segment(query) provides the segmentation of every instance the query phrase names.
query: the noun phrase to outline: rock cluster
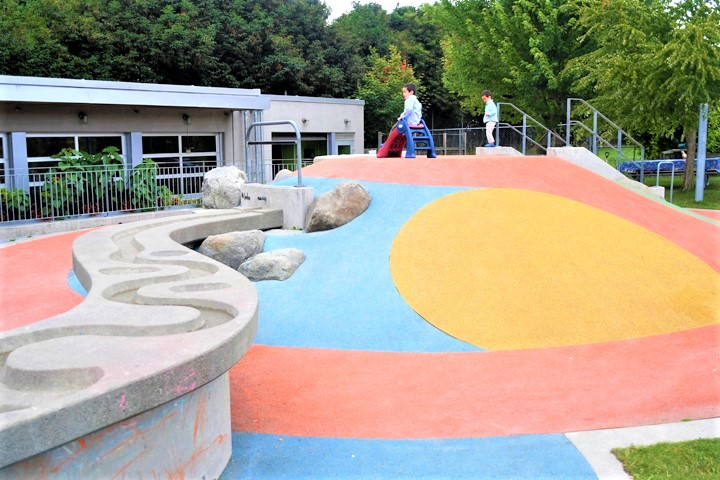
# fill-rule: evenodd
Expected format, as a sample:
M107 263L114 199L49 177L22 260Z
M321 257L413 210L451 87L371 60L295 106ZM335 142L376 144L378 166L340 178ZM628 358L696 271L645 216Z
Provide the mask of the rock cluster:
M232 232L209 236L202 243L198 249L199 252L240 272L252 281L273 280L287 280L305 260L305 254L300 250L292 248L263 252L266 234L259 230Z
M263 252L266 234L259 230L250 230L225 233L207 237L198 248L199 252L238 271L252 281L273 280L287 280L306 259L303 251L292 248ZM329 230L346 224L363 213L369 206L371 197L367 190L358 183L347 182L337 185L334 190L318 196L310 206L305 231L310 232ZM235 167L221 167L208 173L203 184L203 205L228 205L234 201L235 195L232 185L244 182L246 175ZM237 193L237 204L241 203L239 187ZM231 206L216 208L231 208Z

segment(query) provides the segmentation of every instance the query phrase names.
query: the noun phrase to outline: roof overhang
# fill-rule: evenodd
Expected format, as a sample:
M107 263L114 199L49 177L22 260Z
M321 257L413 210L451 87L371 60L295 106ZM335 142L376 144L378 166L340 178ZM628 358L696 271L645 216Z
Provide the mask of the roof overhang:
M265 110L270 108L270 99L262 97L259 89L244 89L122 82L14 76L0 75L0 102L25 102L49 104L76 104L154 106L243 110Z

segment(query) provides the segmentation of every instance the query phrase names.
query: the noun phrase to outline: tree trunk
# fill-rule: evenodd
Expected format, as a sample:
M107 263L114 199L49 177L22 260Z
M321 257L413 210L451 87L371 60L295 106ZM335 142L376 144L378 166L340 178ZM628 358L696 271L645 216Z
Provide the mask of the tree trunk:
M697 127L685 127L684 134L686 140L687 148L686 168L684 173L682 191L687 191L694 190L696 177L695 170L695 163L697 147Z

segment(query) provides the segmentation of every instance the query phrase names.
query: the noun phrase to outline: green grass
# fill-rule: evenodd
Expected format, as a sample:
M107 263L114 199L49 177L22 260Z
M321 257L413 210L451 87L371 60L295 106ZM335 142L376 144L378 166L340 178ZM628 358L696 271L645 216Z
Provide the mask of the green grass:
M684 192L681 190L682 186L682 176L675 176L674 180L673 199L672 204L685 208L713 209L720 210L720 177L714 176L710 178L710 184L704 188L703 202L695 202L695 189ZM671 177L660 177L659 185L665 187L665 199L669 201L670 197L670 191ZM656 186L656 176L645 176L645 184L649 186Z
M674 479L679 480L693 480L716 479L720 478L720 439L700 439L691 441L678 443L660 443L655 445L639 447L635 446L613 449L612 452L622 463L626 472L636 480Z
M597 156L604 160L613 167L617 167L617 149L606 147L597 147ZM638 148L628 147L622 147L621 150L623 155L621 158L621 163L631 160L639 160L641 156Z

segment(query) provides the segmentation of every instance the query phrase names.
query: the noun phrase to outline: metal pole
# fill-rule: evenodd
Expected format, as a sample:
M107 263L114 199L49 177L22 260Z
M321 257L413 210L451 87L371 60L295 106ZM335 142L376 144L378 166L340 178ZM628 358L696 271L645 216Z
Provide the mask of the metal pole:
M596 155L597 155L597 110L593 110L593 120L592 141L592 153Z
M570 147L570 128L571 106L571 98L567 98L566 117L566 146Z
M616 169L619 169L620 163L621 165L622 145L622 131L618 130L617 152L617 160Z
M705 170L707 130L709 110L709 105L706 103L700 106L697 149L696 166L695 202L699 202L703 201L705 181Z
M525 155L526 153L526 149L527 135L526 131L527 127L526 122L526 116L527 115L523 114L522 125L522 154Z
M296 136L296 141L297 163L297 172L298 178L297 183L297 187L303 186L302 179L302 165L301 142L301 137L300 133L297 128L295 132Z
M500 111L501 107L500 103L498 103L497 108L498 117L498 121L495 126L495 144L496 146L500 146L500 118L501 120Z

